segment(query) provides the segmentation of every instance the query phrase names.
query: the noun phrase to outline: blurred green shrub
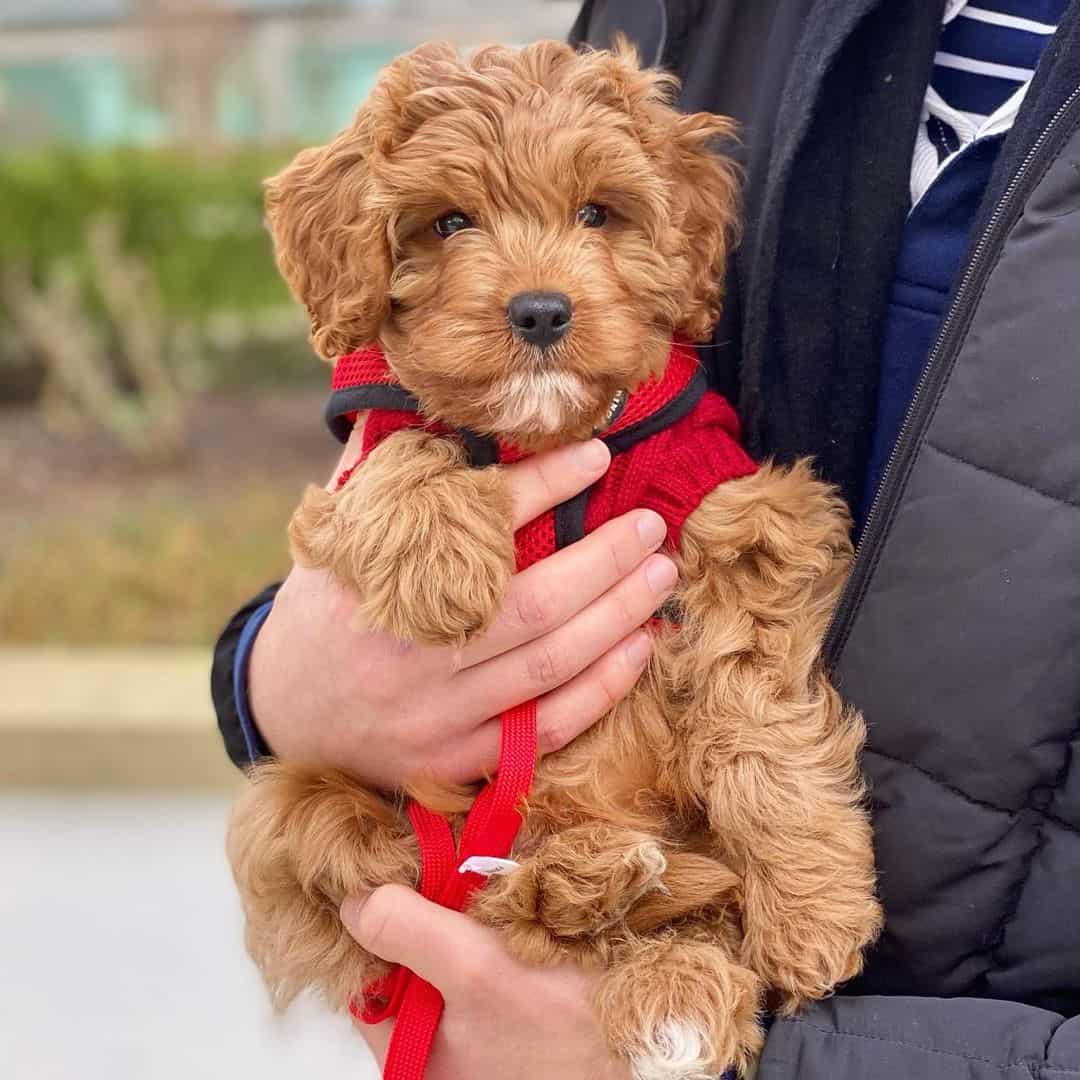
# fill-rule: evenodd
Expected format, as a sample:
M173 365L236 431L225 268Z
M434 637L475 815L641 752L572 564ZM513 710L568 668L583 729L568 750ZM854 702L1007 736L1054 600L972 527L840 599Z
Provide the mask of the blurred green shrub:
M255 310L286 302L285 291L273 268L269 242L262 227L261 180L279 165L284 155L249 150L203 158L186 152L131 149L88 151L63 148L0 158L0 259L28 258L36 270L55 259L80 254L85 221L103 214L122 222L124 246L139 253L155 270L165 303L173 311L195 315L222 307L237 310Z
M323 377L306 344L303 314L292 302L274 267L269 238L262 224L262 180L289 159L289 150L243 149L210 155L178 150L58 148L0 156L0 272L13 269L42 286L58 269L76 281L85 311L106 340L118 337L102 298L87 237L95 220L115 221L121 248L149 270L168 325L183 334L185 347L175 353L196 370L181 374L180 382L208 388ZM0 294L0 364L7 364L0 383L32 385L44 367L44 359L16 328L10 309L12 300Z

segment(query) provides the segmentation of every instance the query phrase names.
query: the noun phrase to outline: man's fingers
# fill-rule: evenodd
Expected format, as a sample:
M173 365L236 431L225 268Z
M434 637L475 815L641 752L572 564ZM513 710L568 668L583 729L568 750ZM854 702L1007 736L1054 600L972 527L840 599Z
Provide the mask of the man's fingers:
M448 998L470 991L487 977L502 955L493 933L469 917L436 904L403 885L387 885L375 890L366 898L349 897L343 903L339 913L346 929L363 948L386 961L403 965L436 987Z
M537 729L538 751L541 756L562 749L606 714L631 691L647 665L652 652L652 638L648 631L641 629L633 633L575 678L541 698L537 706Z
M666 525L661 515L649 510L637 510L608 522L583 539L537 563L513 577L507 597L499 616L489 631L463 649L460 662L463 668L472 667L535 639L563 624L633 571L650 553L660 547L666 536Z
M570 681L638 627L642 626L673 590L676 582L676 567L665 555L653 554L633 572L565 624L545 636L461 673L453 682L456 708L460 713L492 717L521 702L545 694Z
M548 510L580 493L602 476L610 463L610 452L600 440L594 439L534 456L505 468L505 476L513 503L512 523L515 531Z
M537 707L537 734L538 750L541 756L561 749L597 722L631 691L647 664L652 651L652 637L644 628L635 631L569 682L540 698ZM501 722L496 718L485 723L469 738L454 748L453 755L445 761L446 776L455 783L467 783L494 775L498 768L501 744Z

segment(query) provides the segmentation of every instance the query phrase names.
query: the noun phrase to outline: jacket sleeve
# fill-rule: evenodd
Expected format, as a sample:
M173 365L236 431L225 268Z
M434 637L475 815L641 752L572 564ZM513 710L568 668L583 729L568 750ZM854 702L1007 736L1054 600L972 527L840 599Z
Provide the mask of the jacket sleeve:
M796 1018L776 1021L770 1030L756 1080L904 1080L921 1077L950 1080L1075 1080L1080 1072L1080 1016L1066 1021L1060 1014L1024 1005L999 1000L867 996L834 998L810 1008Z
M211 694L226 751L235 765L246 768L262 757L269 756L270 751L261 737L249 708L247 697L247 664L256 633L269 611L280 584L273 584L249 601L230 619L215 645L211 673Z

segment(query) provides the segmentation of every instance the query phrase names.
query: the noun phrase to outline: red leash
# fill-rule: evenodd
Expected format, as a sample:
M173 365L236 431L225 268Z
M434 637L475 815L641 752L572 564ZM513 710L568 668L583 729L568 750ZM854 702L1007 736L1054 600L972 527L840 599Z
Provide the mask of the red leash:
M421 895L452 910L463 911L469 897L486 883L486 875L458 870L471 856L508 857L523 820L524 802L531 788L537 752L536 701L531 701L501 714L500 762L496 778L483 789L472 806L462 830L460 850L456 850L449 821L412 800L408 813L418 840L421 859ZM422 1080L444 1003L438 990L406 968L398 967L389 975L362 990L360 1003L355 998L349 1008L353 1016L370 1025L396 1017L383 1075L385 1080ZM340 491L359 463L340 474L335 485Z
M408 812L418 839L422 862L421 895L453 910L463 910L469 897L486 883L485 875L458 871L463 862L473 856L508 857L523 820L523 803L531 787L537 751L536 702L532 701L502 714L500 762L497 778L483 789L472 807L462 831L460 850L456 850L448 820L413 801ZM354 1001L351 1013L370 1025L396 1016L383 1075L385 1080L422 1080L444 1003L439 990L401 966L387 977L364 989L362 1008Z

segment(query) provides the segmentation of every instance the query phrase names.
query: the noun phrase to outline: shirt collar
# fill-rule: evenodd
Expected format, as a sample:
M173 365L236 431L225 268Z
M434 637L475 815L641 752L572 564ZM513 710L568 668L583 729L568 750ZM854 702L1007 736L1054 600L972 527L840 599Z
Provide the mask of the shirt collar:
M965 147L976 140L1002 134L1010 129L1025 98L1030 83L1024 83L1000 106L991 115L980 121L973 120L972 115L956 110L943 99L932 86L928 86L924 101L922 123L933 117L945 122L955 130L962 146Z
M947 0L943 21L944 24L948 24L959 15L960 11L968 4L969 0Z

